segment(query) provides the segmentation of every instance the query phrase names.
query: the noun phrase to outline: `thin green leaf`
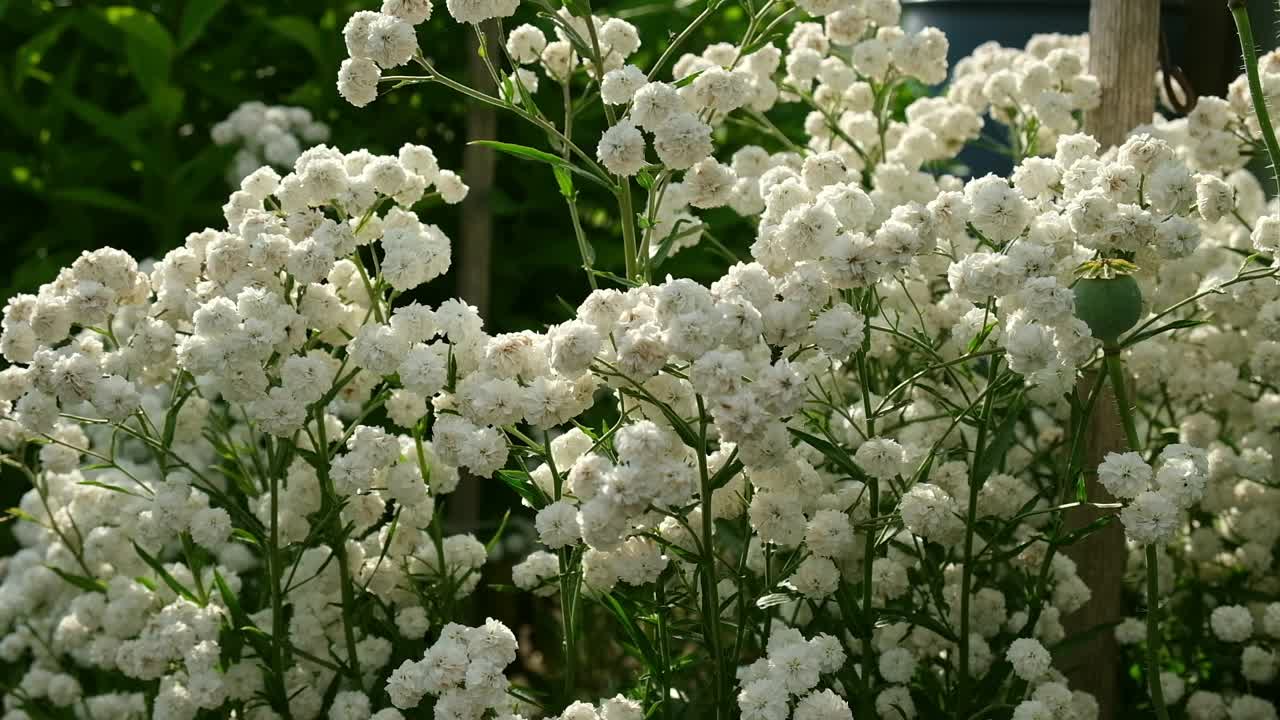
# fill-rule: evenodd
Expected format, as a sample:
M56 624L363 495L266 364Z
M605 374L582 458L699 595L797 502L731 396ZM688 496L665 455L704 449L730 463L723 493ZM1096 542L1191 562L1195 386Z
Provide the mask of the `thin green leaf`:
M159 561L134 542L135 551L166 585L177 594L193 602L197 602L195 595L180 583L167 571Z
M634 623L631 618L631 614L626 611L613 594L605 593L602 598L604 604L618 622L629 641L630 645L634 647L644 659L649 667L661 667L661 662L648 638Z
M1164 333L1169 332L1196 327L1205 324L1206 320L1186 319L1179 319L1125 338L1120 344L1121 348L1129 347L1143 341Z
M146 500L151 500L146 496L128 489L94 480L86 480L76 483L80 485L96 487Z
M248 622L247 617L243 610L238 598L215 566L213 574L215 585L234 621L238 624L244 622Z
M673 83L674 87L681 88L691 84L704 72L700 70L685 76Z
M106 584L98 580L79 575L73 574L52 566L45 566L62 579L72 585L86 591L93 592L106 593L107 589Z
M1023 404L1023 395L1019 393L1007 410L1005 417L985 448L982 457L977 460L971 480L971 493L980 491L986 480L1007 454L1014 440L1016 427L1021 415L1021 408Z
M863 470L852 462L848 455L827 441L794 428L790 428L791 433L804 442L817 450L839 467L856 479L862 480L864 476Z
M467 144L472 145L480 145L514 157L548 164L554 167L559 167L586 178L611 190L610 186L594 175L576 166L563 158L541 150L522 145L490 140L475 140Z
M485 545L486 555L490 553L495 545L500 541L504 533L511 514L509 508L504 514L497 528L494 533Z
M786 593L770 593L757 599L755 603L756 607L760 609L766 609L791 602L794 598Z

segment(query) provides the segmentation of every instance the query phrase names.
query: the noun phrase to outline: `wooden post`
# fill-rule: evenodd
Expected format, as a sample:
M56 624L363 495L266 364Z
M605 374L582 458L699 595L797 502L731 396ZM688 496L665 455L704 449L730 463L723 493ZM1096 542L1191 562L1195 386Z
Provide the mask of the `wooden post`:
M1160 0L1092 0L1090 15L1090 70L1100 81L1102 97L1099 107L1085 114L1085 128L1105 147L1121 144L1134 127L1151 122L1155 106L1154 78L1158 63L1160 23ZM1068 549L1067 555L1076 561L1080 577L1092 589L1091 601L1063 621L1069 637L1104 624L1118 622L1123 616L1122 583L1127 557L1122 526L1116 521ZM1073 688L1093 693L1100 706L1100 720L1116 719L1121 668L1113 632L1101 632L1073 649L1060 663ZM1096 467L1107 453L1126 449L1113 388L1108 384L1096 403L1086 436L1084 467L1089 500L1103 502L1112 500L1097 480ZM1101 516L1101 512L1090 508L1069 512L1066 523L1069 529L1082 527ZM1086 398L1097 377L1087 374L1077 387Z
M495 178L495 155L490 148L468 144L463 153L462 176L470 190L460 207L461 230L456 263L457 294L466 302L476 307L488 326L490 319L492 235L492 215L489 201ZM449 524L454 531L463 532L475 531L480 520L479 480L464 471L458 488L451 494L448 509ZM470 102L466 119L466 141L495 139L497 131L497 115L493 107L482 103ZM470 86L492 94L495 88L482 56L479 38L473 33L467 33L468 56L467 81ZM487 28L483 30L487 54L494 49L493 33Z
M471 190L461 206L461 240L458 256L457 278L459 295L467 302L477 307L482 317L489 321L491 268L492 218L489 201L495 177L495 157L492 149L478 145L467 145L463 155L463 179ZM497 130L497 118L495 109L486 104L471 102L468 108L466 124L467 141L495 139ZM473 34L468 36L468 83L473 87L492 93L493 83L480 53L480 40ZM493 47L492 34L487 28L484 32L488 53Z
M1098 77L1101 85L1101 102L1098 108L1086 113L1085 128L1105 147L1120 144L1135 126L1151 122L1155 107L1154 79L1158 64L1160 21L1160 0L1092 0L1089 23L1090 46L1089 71Z

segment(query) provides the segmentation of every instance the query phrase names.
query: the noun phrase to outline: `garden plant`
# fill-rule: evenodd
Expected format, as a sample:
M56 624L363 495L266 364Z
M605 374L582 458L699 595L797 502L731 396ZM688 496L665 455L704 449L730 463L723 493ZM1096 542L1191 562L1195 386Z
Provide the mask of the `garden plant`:
M1280 51L1257 57L1246 11L1234 8L1246 69L1224 98L1200 97L1186 117L1159 116L1110 148L1082 131L1082 114L1100 102L1086 36L1038 35L1022 49L987 44L951 68L942 31L902 29L898 0L741 0L745 31L698 48L689 41L729 0L714 0L669 37L642 38L634 25L579 0L389 0L353 14L340 29L349 57L332 70L341 96L367 113L406 112L386 99L415 85L436 85L530 126L542 144L478 140L559 189L566 240L577 245L586 300L521 332L489 333L476 308L456 299L428 306L419 295L450 268L453 243L432 217L467 197L467 180L415 141L390 156L320 144L330 130L303 109L248 105L211 131L218 144L239 143L222 228L197 231L158 258L135 258L109 247L85 253L36 292L7 299L0 338L0 439L4 463L31 483L10 523L21 546L0 572L0 658L6 665L3 718L329 720L934 719L1093 720L1101 708L1054 665L1074 641L1063 622L1092 600L1070 547L1111 522L1124 527L1130 617L1088 632L1115 633L1141 691L1124 713L1163 720L1276 720L1280 663L1280 475L1280 215L1275 103L1280 102ZM470 597L488 587L527 598L559 628L533 643L510 618L470 618ZM493 92L437 69L430 49L472 33L497 38L482 57ZM446 510L459 483L479 483L511 519L483 533L453 531ZM1013 159L1012 173L969 178L954 158L969 144L997 145ZM1087 448L1098 403L1115 402L1125 445L1091 461ZM673 257L705 245L724 261L712 283L670 275ZM505 576L485 562L526 517L536 544ZM585 200L610 210L612 233L583 218ZM441 10L453 18L448 38L418 28ZM599 111L608 128L588 136L574 121ZM662 48L644 68L629 63L644 42ZM1080 528L1069 519L1085 506L1103 514ZM726 244L721 223L752 236Z

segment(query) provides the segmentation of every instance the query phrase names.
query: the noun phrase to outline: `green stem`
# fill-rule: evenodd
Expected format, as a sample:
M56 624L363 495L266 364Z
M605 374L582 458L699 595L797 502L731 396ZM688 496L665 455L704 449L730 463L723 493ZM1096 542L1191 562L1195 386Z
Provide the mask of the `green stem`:
M598 289L594 267L594 250L586 238L581 224L580 215L576 202L577 194L575 190L565 197L584 270L587 276L588 283L592 290ZM563 103L565 116L564 123L564 136L569 139L572 135L574 113L572 96L567 78L562 84ZM566 162L570 161L572 149L568 140L562 143L562 156Z
M1147 667L1148 683L1157 720L1170 720L1163 693L1159 669L1159 651L1160 647L1159 628L1160 611L1159 600L1158 566L1159 550L1155 544L1146 547L1146 570L1148 611L1146 620L1147 636Z
M970 643L970 599L972 584L972 568L974 532L977 519L979 488L976 482L978 468L984 449L995 393L991 391L997 375L999 357L994 357L989 361L982 418L975 443L974 456L969 479L969 493L966 514L960 601L959 657L957 715L963 717L967 709L969 685Z
M1104 359L1115 394L1118 407L1127 442L1131 450L1141 452L1142 444L1138 436L1132 410L1129 403L1123 361L1120 356L1119 348L1112 346L1104 349Z
M331 550L337 558L340 577L340 589L343 630L349 668L353 681L359 689L364 690L354 633L355 622L354 617L355 600L345 544L345 534L340 526L340 513L333 514L336 535L331 542ZM337 503L337 499L329 473L329 445L326 435L323 407L319 405L313 415L317 426L317 455L320 459L317 470L324 492L330 496L330 502Z
M660 703L664 720L671 720L670 685L669 669L671 665L670 659L669 630L667 626L666 589L666 580L660 576L656 584L655 593L657 628L658 653L662 664L657 670L659 675L660 687L662 695Z
M1159 626L1160 617L1158 572L1159 548L1154 544L1146 546L1146 571L1148 614L1146 619L1147 635L1147 681L1157 720L1168 720L1169 716L1160 679L1159 660L1160 643ZM1111 346L1104 349L1104 358L1116 398L1118 408L1130 450L1141 452L1143 448L1137 433L1132 409L1129 402L1123 361L1118 348Z
M564 660L564 701L567 706L574 699L576 678L577 650L577 627L576 617L577 605L575 555L573 546L557 550L558 561ZM542 449L545 453L544 457L553 479L553 501L559 501L563 494L563 477L557 468L550 450L551 440L548 432L544 430ZM526 438L526 442L536 447L532 440Z
M647 277L642 277L637 267L641 260L638 254L634 223L634 215L629 178L620 178L623 184L618 193L619 204L622 212L620 220L622 226L625 260L625 272L628 280L647 281ZM643 260L647 275L648 260L647 255Z
M272 619L272 645L271 650L272 678L271 683L274 687L275 702L276 710L287 718L291 717L287 693L284 683L285 671L283 654L287 630L284 618L283 602L280 585L281 573L281 562L279 554L279 477L273 472L270 478L270 506L271 510L268 555Z
M651 67L646 79L652 82L660 70L669 60L680 46L718 9L722 0L711 0L703 11L681 31L679 35L667 46L657 60Z
M704 624L707 646L712 656L714 684L713 696L716 719L723 717L724 707L724 662L720 639L720 607L716 578L716 567L713 541L714 531L714 514L712 508L713 491L707 463L707 416L701 395L696 396L699 421L699 447L697 452L700 478L700 492L702 509L701 520L701 561L703 566L701 570Z
M353 256L358 272L371 304L371 309L375 318L379 324L385 322L382 314L380 293L376 292L375 288L369 276L357 251Z
M1258 69L1258 59L1249 16L1245 0L1230 0L1229 6L1237 27L1252 101L1266 148L1270 159L1277 190L1280 194L1280 144L1275 133L1267 107Z
M879 488L878 479L868 475L866 479L869 505L868 520L864 541L863 572L861 602L861 639L863 662L862 678L864 687L869 690L872 686L872 669L871 658L875 657L873 649L873 638L875 619L872 610L873 595L872 588L873 568L878 528L875 521L879 505ZM856 362L865 421L866 438L875 437L875 414L871 400L871 377L867 360L871 345L871 330L870 321L875 297L868 291L861 301L861 310L867 319L864 325L862 346L856 354ZM866 691L863 695L864 705L862 715L871 716L874 711L873 695Z

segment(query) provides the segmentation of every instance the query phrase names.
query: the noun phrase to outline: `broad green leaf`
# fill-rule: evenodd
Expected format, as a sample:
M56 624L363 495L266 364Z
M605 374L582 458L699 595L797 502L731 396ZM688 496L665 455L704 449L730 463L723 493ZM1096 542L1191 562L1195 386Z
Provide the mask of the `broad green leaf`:
M86 186L87 187L58 189L51 192L50 196L55 199L64 200L70 203L117 211L144 218L149 217L151 213L147 208L120 195L104 189Z
M134 76L148 96L153 98L165 92L168 86L170 68L176 49L171 35L155 16L144 10L127 6L110 6L102 11L105 19L124 34L125 53Z
M14 88L20 89L24 79L39 67L41 61L60 36L67 26L66 17L62 17L16 49L12 76Z
M179 30L178 43L179 50L185 50L194 44L200 37L210 21L227 4L227 0L188 0L184 9Z
M552 168L559 188L560 194L567 199L572 201L574 198L574 188L571 173L561 166L556 165Z
M91 103L81 100L71 93L64 91L58 91L54 93L58 101L98 133L114 141L126 150L135 159L143 159L149 155L147 147L137 130L124 118L114 115Z
M524 499L535 510L541 509L547 502L542 493L532 482L524 472L516 470L499 470L498 477Z
M310 21L300 16L283 16L269 19L269 25L274 31L302 46L313 58L317 63L322 65L326 62L325 57L324 42L317 27Z

